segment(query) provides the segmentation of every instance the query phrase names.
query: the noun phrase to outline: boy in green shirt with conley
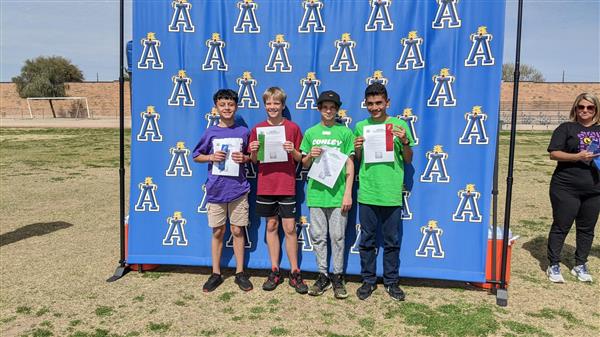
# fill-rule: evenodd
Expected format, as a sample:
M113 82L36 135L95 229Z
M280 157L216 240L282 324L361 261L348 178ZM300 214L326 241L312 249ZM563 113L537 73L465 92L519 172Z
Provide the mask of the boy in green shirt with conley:
M395 300L404 300L405 295L399 286L400 245L402 236L401 213L403 197L402 193L404 181L404 164L411 164L413 153L411 147L415 143L408 126L403 120L391 117L386 113L390 103L385 86L379 83L375 83L368 86L365 91L365 101L367 109L371 117L357 123L355 130L356 138L354 144L356 157L360 162L358 199L359 205L359 218L361 226L361 238L359 246L363 284L357 290L358 299L364 300L368 298L376 288L376 264L377 254L376 245L377 229L381 227L384 245L383 262L383 280L386 292ZM364 132L365 127L382 124L391 124L391 134L393 141L393 162L381 162L365 163L363 147L365 141Z
M309 295L317 296L322 294L333 285L334 296L340 300L348 296L344 284L343 276L345 237L348 212L352 206L352 188L354 176L354 166L353 162L354 150L354 136L351 130L345 126L336 123L335 118L342 103L338 94L333 91L324 91L317 100L317 105L321 115L321 122L306 131L300 147L303 155L302 163L305 168L310 167L315 159L320 157L327 148L335 148L348 157L342 170L334 184L331 188L312 178L308 179L307 202L310 212L311 225L309 229L313 242L319 273L317 280L309 290ZM329 274L328 262L327 239L329 233L331 241L333 264L333 274Z

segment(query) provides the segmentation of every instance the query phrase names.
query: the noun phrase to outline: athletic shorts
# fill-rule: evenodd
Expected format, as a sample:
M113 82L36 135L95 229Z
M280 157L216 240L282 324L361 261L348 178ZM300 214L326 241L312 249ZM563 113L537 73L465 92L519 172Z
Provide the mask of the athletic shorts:
M296 200L295 196L257 196L257 201L256 212L258 216L263 217L271 217L279 215L282 218L296 218Z
M231 225L240 226L247 226L249 222L249 213L248 194L245 194L237 199L227 203L207 203L208 212L208 223L209 227L214 228L224 226L226 223L228 217Z

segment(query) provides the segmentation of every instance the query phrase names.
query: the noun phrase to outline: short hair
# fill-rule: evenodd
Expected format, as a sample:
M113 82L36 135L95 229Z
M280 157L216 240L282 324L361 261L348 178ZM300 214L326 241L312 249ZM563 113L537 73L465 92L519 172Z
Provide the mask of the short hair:
M238 93L230 89L219 89L213 96L213 101L216 106L217 102L217 101L222 99L225 100L230 100L234 101L237 106L238 100Z
M590 93L580 93L576 98L574 102L570 112L569 119L574 122L577 122L577 112L578 108L577 107L582 100L586 100L592 103L595 107L595 113L593 119L593 125L600 125L600 111L599 113L600 106L600 102L597 96Z
M367 99L367 97L371 96L382 95L387 101L388 97L387 90L385 86L383 84L379 83L376 82L371 84L365 89L364 98Z
M263 103L267 103L265 102L270 98L275 99L273 100L278 100L284 105L285 105L287 96L284 90L278 87L270 87L264 92L262 97L263 99Z

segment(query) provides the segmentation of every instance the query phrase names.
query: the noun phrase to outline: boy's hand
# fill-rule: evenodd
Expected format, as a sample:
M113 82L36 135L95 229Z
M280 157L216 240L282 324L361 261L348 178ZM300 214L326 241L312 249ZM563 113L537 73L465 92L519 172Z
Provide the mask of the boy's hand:
M341 210L343 211L341 212L348 212L352 207L352 197L353 196L344 194Z
M232 155L232 160L236 163L241 164L245 163L245 157L243 153L241 152L233 152Z
M226 160L227 155L225 152L221 151L215 151L212 155L211 161L216 162L220 162Z
M286 141L283 143L283 147L286 152L291 153L294 149L294 144L290 141Z
M398 137L403 144L407 143L408 141L408 140L406 136L406 130L402 127L395 125L394 126L392 132L392 134L396 137Z
M321 154L322 153L322 149L318 147L312 147L309 155L313 158L319 157Z
M360 137L356 137L354 141L354 146L355 150L362 150L363 145L364 141L364 137L362 136L358 136Z
M259 150L260 146L260 142L258 141L254 141L249 144L249 150L252 152L257 152Z

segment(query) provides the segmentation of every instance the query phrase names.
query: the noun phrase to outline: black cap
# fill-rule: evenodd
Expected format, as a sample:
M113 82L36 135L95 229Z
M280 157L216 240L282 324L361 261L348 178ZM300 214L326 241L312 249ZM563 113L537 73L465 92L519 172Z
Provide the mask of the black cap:
M317 100L317 105L319 105L324 102L332 102L336 104L338 109L342 104L340 100L340 96L334 91L328 90L330 91L325 91L320 94Z

